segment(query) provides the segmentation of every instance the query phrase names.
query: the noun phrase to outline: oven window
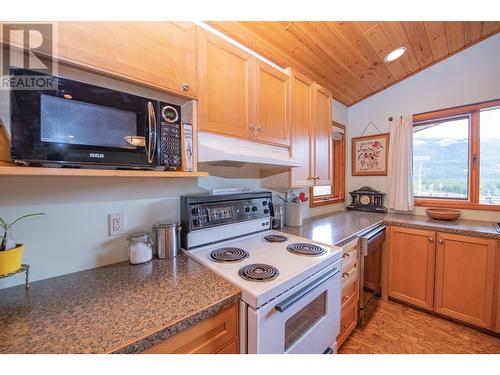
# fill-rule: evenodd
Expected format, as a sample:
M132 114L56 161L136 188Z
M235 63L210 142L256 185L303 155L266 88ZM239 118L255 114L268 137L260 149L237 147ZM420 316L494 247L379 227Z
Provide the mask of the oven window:
M131 149L136 149L138 144L136 140L144 137L137 137L137 114L133 112L48 95L41 94L41 140L47 142L109 147Z
M326 296L327 290L313 300L301 310L288 319L285 325L285 351L286 351L326 314Z

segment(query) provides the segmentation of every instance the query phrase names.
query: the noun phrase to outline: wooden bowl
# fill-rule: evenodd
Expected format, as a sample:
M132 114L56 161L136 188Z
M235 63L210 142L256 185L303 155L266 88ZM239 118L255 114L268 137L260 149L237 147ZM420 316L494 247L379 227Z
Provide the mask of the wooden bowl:
M433 219L450 221L455 220L461 215L461 211L455 209L437 208L430 208L425 210L427 215L428 216Z

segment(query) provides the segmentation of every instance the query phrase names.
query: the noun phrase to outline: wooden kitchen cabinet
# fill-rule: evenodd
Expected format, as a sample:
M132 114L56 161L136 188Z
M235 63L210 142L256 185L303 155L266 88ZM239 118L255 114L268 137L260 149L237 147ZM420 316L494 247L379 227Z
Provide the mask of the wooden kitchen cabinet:
M251 84L253 77L254 64L252 56L243 50L204 30L198 28L198 61L199 109L198 126L199 130L206 131L253 140L256 133L250 129L250 116L249 109L252 105L251 97L253 88Z
M212 132L244 139L283 146L290 146L290 119L288 103L288 75L264 63L238 47L205 30L198 29L198 65L199 105L199 130Z
M359 274L358 270L359 264L359 242L357 239L345 245L342 260L342 276L341 283L342 287L341 292L341 307L340 330L336 338L338 347L341 347L349 336L356 328L358 320L359 290Z
M312 175L314 171L313 164L312 129L312 104L313 82L307 77L293 71L289 81L290 89L291 127L291 158L302 162L302 166L290 169L290 188L313 186Z
M256 139L263 142L289 146L290 144L290 128L289 124L290 120L288 98L288 82L289 76L273 68L269 65L259 60L255 59L255 88L253 98L256 102L249 110L255 113L251 122L256 128Z
M436 232L411 228L391 227L389 238L390 243L388 289L388 295L393 298L418 306L430 309L433 309L434 297L435 239Z
M196 67L196 25L188 22L57 22L57 55L59 59L100 72L113 75L156 88L195 98L197 92Z
M495 312L496 310L495 318L494 331L498 333L500 333L500 240L498 241L497 242L497 253L496 274L495 290L496 294L496 305Z
M490 239L447 233L437 233L436 259L435 311L442 314L482 327L491 328L492 323L494 280L496 253L496 240Z
M143 352L145 354L239 354L238 323L238 306L235 304L230 307L207 319L159 343L154 345Z
M315 185L331 185L332 183L332 104L332 93L316 83L313 86L312 107L312 123L313 159L313 180L315 180Z

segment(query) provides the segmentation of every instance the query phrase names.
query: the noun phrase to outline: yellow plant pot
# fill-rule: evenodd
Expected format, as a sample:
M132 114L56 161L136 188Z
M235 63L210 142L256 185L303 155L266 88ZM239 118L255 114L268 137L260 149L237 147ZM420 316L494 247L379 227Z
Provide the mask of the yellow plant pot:
M21 262L22 256L24 249L24 245L20 244L16 244L16 248L9 250L4 251L0 251L0 275L5 275L18 270L21 266Z

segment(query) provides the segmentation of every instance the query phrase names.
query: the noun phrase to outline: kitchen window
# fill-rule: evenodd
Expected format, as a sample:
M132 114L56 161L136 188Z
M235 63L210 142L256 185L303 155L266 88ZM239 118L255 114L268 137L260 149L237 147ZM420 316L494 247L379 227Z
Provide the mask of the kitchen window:
M332 185L320 186L315 186L311 188L310 195L311 197L310 206L315 207L337 203L345 202L345 126L335 122L333 122L333 130L332 135L333 139L332 146L332 159L333 157Z
M413 185L416 205L427 206L500 210L500 144L500 100L481 103L421 114L413 116L414 127L413 150Z

